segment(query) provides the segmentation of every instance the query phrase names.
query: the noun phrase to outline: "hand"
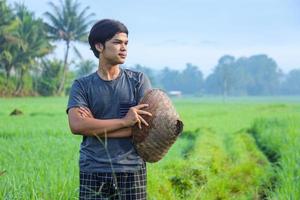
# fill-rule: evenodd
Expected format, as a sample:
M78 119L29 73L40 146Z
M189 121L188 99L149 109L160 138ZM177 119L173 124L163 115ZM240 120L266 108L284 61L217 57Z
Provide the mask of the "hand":
M79 107L78 111L79 111L81 117L84 118L94 118L91 111L86 107Z
M123 119L125 120L127 125L129 126L133 126L134 124L138 123L138 126L141 130L143 124L147 126L149 126L149 125L141 115L146 115L151 116L153 115L149 112L140 109L147 107L148 107L148 104L141 104L130 108L126 115Z

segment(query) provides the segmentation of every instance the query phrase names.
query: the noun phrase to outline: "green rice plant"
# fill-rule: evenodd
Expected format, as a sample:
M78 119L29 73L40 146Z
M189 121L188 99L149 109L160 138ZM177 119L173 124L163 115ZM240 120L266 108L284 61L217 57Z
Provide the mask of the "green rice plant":
M273 187L269 189L268 196L271 199L300 199L300 170L299 172L300 164L300 131L299 116L291 116L287 118L279 118L259 119L254 122L253 127L248 131L252 133L258 145L262 150L268 157L273 164L275 172L275 178L273 183Z
M194 154L190 158L194 165L200 168L207 181L199 191L196 197L200 199L259 199L266 183L267 183L272 172L269 163L263 154L257 150L253 139L243 132L239 132L231 135L219 135L209 130L205 132L205 133L195 146Z
M207 98L174 99L175 105L185 125L184 132L161 161L153 164L147 164L148 176L148 195L149 199L163 200L168 199L257 199L265 198L268 194L270 199L291 199L298 196L299 176L297 169L299 169L299 132L300 104L292 98L240 98L228 98L224 103L222 98L209 97ZM69 130L67 116L65 112L67 98L55 97L40 97L36 98L22 98L0 99L0 199L78 199L79 176L78 161L81 137L72 135ZM253 124L254 119L275 118L279 112L281 117L277 119L277 122L263 123L256 127L259 138L245 133ZM262 145L257 146L260 139L262 144L270 144L264 148L272 149L280 155L277 159L280 167L270 163L262 152ZM10 112L16 108L22 110L24 114L19 116L9 116ZM285 137L277 138L277 135L290 135ZM286 167L281 163L286 163Z

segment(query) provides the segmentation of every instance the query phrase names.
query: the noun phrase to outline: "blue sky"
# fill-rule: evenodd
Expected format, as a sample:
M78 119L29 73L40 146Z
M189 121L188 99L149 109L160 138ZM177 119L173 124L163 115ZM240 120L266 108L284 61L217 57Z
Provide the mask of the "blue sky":
M81 1L82 6L90 6L90 10L96 14L95 19L110 18L117 19L126 24L129 30L129 50L126 65L133 65L138 63L156 69L161 69L166 66L175 69L183 69L187 62L197 65L202 72L207 75L212 71L218 60L223 54L229 54L238 57L264 53L275 59L279 67L285 72L295 68L300 68L300 0L247 0L239 1L229 0L225 1L207 0L114 0L107 1L100 0ZM6 0L10 3L22 2L39 17L43 17L43 13L49 9L48 0ZM95 59L87 45L79 45L79 49L85 58ZM64 46L60 44L55 56L62 58Z

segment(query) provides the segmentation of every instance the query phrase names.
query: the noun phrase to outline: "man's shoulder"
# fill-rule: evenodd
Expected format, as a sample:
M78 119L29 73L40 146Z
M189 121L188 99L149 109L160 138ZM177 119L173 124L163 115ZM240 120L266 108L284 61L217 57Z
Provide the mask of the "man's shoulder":
M143 81L145 76L145 74L143 72L137 71L130 69L124 69L124 71L127 77L130 77L128 78L132 79L136 82L138 82L138 83Z
M84 76L82 76L77 78L73 81L76 81L80 83L86 83L94 79L95 77L95 72L92 73Z
M87 90L87 88L89 88L93 86L95 84L92 84L93 80L95 77L95 73L95 72L88 75L80 77L75 78L73 82L73 86L72 87L82 90Z
M125 68L127 69L124 69L125 74L131 77L138 77L144 74L143 73L143 72L136 71L131 69Z

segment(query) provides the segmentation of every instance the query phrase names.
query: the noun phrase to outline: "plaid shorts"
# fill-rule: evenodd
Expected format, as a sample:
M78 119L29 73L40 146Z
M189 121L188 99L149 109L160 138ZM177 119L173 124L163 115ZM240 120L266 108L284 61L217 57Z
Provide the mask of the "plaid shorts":
M94 173L80 172L80 190L79 199L82 200L142 200L146 199L146 183L147 181L146 168L145 164L141 169L136 172L126 172L108 173L98 172Z

